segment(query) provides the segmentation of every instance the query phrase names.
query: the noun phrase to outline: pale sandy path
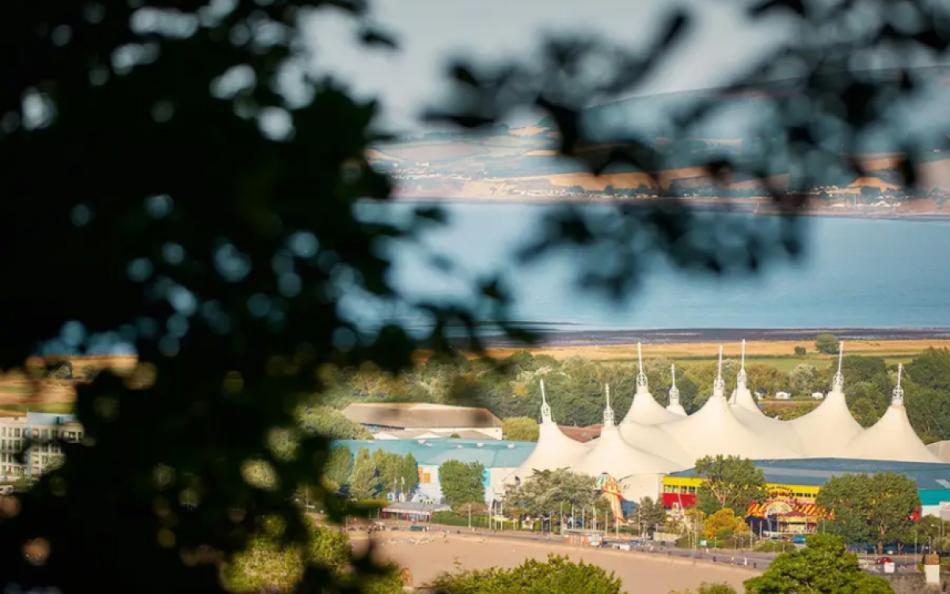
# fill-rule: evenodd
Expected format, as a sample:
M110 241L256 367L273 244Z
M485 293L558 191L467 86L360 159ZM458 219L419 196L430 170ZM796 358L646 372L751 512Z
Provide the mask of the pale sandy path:
M703 582L727 582L741 591L742 582L760 572L738 567L619 551L548 543L486 538L477 536L449 535L445 541L439 532L414 535L403 533L384 533L376 538L378 558L394 562L410 570L414 586L425 585L442 572L459 569L480 569L494 566L513 567L528 558L544 559L551 552L597 565L616 574L622 581L624 590L630 594L666 594L672 590L698 587ZM355 547L361 547L361 537L355 536Z

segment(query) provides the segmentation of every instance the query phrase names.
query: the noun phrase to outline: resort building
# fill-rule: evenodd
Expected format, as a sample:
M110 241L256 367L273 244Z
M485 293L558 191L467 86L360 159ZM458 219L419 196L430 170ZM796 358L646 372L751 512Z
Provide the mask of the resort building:
M455 437L473 439L502 439L502 424L500 419L485 408L457 406L429 403L403 402L405 403L352 403L343 410L343 414L350 420L362 425L373 434L375 439L430 439L444 437Z
M691 468L697 459L705 456L730 455L753 460L787 460L791 462L812 459L824 459L931 464L938 473L941 459L922 443L911 426L904 407L900 368L889 409L874 426L864 430L852 416L847 406L842 368L843 344L839 350L838 369L833 378L831 389L814 410L789 422L766 416L759 408L748 384L744 363L745 345L743 341L741 365L730 398L726 398L726 383L722 373L722 351L720 347L718 372L712 387L712 393L698 411L684 416L663 407L653 398L641 361L632 404L622 422L615 426L609 400L605 408L603 430L600 438L585 444L578 444L563 434L551 420L546 395L542 392L542 423L536 448L519 468L512 472L511 484L523 480L535 469L565 468L599 477L605 474L617 481L626 500L635 501L645 496L657 497L666 477Z
M72 414L61 414L28 412L25 414L0 417L0 481L11 482L16 480L37 478L52 466L57 463L62 453L58 440L77 442L83 437L83 428ZM21 463L17 459L17 455L28 442L33 442Z
M815 458L792 460L754 460L754 465L763 472L769 495L767 500L753 505L746 512L747 517L769 520L779 532L805 532L816 526L826 514L814 504L820 489L831 477L852 474L874 474L882 472L891 472L905 475L917 484L922 505L921 514L935 516L950 520L950 464L877 460L861 460L838 458ZM695 505L697 491L703 480L691 469L673 473L663 478L662 501L665 507L675 513Z
M479 462L486 468L483 479L486 503L498 499L507 489L529 478L534 471L563 468L595 477L599 484L611 484L628 503L646 496L661 499L665 507L675 513L695 504L697 490L702 481L692 468L702 456L733 455L752 460L764 472L770 497L744 511L756 530L807 532L815 529L826 515L815 503L821 487L833 476L856 473L899 472L916 481L922 503L921 514L950 518L950 464L944 462L950 448L945 444L923 445L907 418L900 366L890 406L878 422L866 429L856 422L847 406L841 353L829 392L811 412L788 422L766 416L759 408L747 379L743 342L741 365L728 399L720 349L718 371L709 397L700 409L689 415L680 412L675 382L670 391L670 406L664 407L653 398L641 361L630 408L618 424L611 404L609 386L605 386L605 405L599 437L584 442L570 438L556 423L542 382L538 443L482 440L444 439L445 432L466 429L485 430L483 425L457 420L429 424L437 439L354 441L337 442L355 452L360 448L381 449L403 455L411 452L418 462L420 480L417 501L440 503L439 466L446 461ZM380 433L421 427L397 415L397 421L380 415L363 423Z

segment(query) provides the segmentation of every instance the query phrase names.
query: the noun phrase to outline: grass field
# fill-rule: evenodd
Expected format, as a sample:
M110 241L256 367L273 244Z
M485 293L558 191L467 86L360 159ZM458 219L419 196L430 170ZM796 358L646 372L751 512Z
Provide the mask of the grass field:
M816 352L813 343L802 341L749 341L747 345L747 363L766 363L787 372L800 362L824 366L836 357ZM950 340L933 339L929 340L878 340L850 341L846 343L845 353L852 355L870 355L884 357L889 364L908 361L928 347L950 348ZM599 361L632 362L636 361L636 344L621 345L591 345L545 346L527 349L535 355L548 355L558 359L577 357ZM700 361L715 360L720 343L698 342L694 343L660 343L644 345L644 358L662 357L685 361ZM740 345L736 343L725 344L724 356L728 358L738 358L740 354ZM488 353L495 357L504 357L524 349L508 348L491 348ZM805 356L795 356L794 351L796 346L803 346L808 350Z
M28 411L33 412L64 413L70 413L74 412L74 402L39 402L31 404L5 403L0 404L0 416L4 413L24 413Z

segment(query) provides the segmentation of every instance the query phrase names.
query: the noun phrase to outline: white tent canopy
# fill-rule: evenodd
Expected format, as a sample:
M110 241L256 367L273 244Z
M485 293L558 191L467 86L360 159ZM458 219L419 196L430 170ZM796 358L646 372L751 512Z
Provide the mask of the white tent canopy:
M834 376L832 389L820 405L808 413L789 422L800 439L805 457L843 457L849 443L860 435L864 430L851 414L848 408L844 392L844 382L842 370L843 352L843 342L839 347L839 357L838 370Z
M541 416L542 420L539 426L539 436L537 444L531 454L513 474L516 478L523 479L532 474L533 470L550 470L567 467L573 467L577 461L588 451L588 445L572 439L563 433L553 420L550 407L547 403L543 380L540 383L542 398Z
M636 383L636 391L629 409L624 418L624 422L634 422L643 425L656 425L673 421L682 418L677 413L667 410L656 401L650 392L647 377L643 369L641 345L637 343L639 368Z
M899 365L897 385L894 389L891 403L884 415L876 423L854 439L846 446L843 457L860 459L928 462L940 462L941 460L923 444L909 422L903 400L903 390L901 386L902 365Z
M842 370L843 344L839 346L838 369L834 376L832 389L822 403L810 413L788 422L768 417L759 409L749 389L745 367L745 341L736 389L729 401L725 396L725 382L722 376L722 347L712 395L699 411L687 416L680 403L673 367L673 384L670 389L670 406L665 409L652 398L642 364L641 349L638 343L639 365L636 394L623 422L616 426L608 388L603 427L599 438L588 444L581 444L564 435L552 419L542 382L542 419L537 447L513 475L525 479L532 471L567 467L574 471L596 476L606 473L628 486L654 484L660 474L691 467L702 456L731 455L752 459L776 459L830 457L923 462L939 462L939 458L923 444L910 424L903 402L903 391L900 385L901 366L892 402L885 414L874 426L865 430L854 419L847 407Z
M575 468L578 472L595 476L606 473L617 479L622 479L633 475L662 473L685 469L686 466L642 450L633 446L624 440L614 421L614 412L610 406L609 387L606 387L606 406L604 412L603 425L600 436L596 441L590 451L577 461Z
M695 460L704 456L725 455L733 455L748 458L791 458L800 457L800 453L790 449L774 437L767 439L756 433L755 429L743 424L733 413L724 395L725 386L722 376L722 351L720 347L718 371L712 394L702 408L692 415L662 426L663 430Z

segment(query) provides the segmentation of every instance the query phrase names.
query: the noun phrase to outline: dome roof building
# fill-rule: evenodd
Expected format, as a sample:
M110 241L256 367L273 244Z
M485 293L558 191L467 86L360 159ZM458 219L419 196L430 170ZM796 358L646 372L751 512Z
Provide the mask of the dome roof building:
M924 462L942 462L939 458L922 443L910 423L904 405L903 390L901 386L902 365L899 365L897 383L893 391L891 403L882 417L872 426L859 435L847 445L842 457L861 459Z

